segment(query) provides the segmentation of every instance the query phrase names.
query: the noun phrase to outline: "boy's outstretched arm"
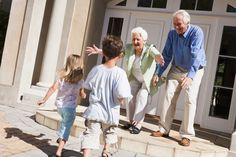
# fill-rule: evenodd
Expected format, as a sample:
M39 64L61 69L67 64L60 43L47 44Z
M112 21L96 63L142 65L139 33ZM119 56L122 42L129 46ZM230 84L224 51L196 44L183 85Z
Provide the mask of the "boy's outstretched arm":
M81 88L79 94L81 98L85 99L86 97L86 93L84 92L84 88Z
M125 98L123 98L119 97L118 100L120 103L120 105L124 105L125 104L124 100L125 102Z

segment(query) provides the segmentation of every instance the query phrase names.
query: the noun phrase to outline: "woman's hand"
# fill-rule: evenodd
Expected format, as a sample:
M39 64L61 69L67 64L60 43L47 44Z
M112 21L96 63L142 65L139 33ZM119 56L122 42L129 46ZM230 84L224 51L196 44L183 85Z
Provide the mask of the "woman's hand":
M159 79L158 75L154 75L152 79L152 82L153 86L156 86L158 81L159 81Z
M85 52L89 55L88 56L95 54L102 54L102 49L100 49L93 44L93 45L91 48L90 46L86 47L86 48Z
M163 66L165 62L164 63L164 59L162 55L160 54L156 55L155 56L155 61L161 65L162 66Z

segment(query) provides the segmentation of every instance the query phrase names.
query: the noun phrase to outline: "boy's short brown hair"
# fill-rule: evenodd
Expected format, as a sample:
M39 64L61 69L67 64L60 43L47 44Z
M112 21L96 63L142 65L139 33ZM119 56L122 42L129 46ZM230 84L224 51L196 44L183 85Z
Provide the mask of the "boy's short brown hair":
M121 39L118 37L111 35L107 35L109 36L104 37L102 44L103 55L107 57L108 60L112 59L118 56L120 56L123 47L123 43Z

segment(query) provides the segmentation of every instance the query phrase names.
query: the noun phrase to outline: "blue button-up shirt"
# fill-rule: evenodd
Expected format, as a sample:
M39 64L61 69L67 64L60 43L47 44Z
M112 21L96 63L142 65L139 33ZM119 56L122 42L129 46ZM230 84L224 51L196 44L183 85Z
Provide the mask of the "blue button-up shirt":
M203 32L201 28L195 25L189 25L187 31L182 35L177 34L177 33L174 29L169 32L167 40L162 54L164 58L165 63L164 66L159 67L157 66L155 73L159 76L161 76L173 58L172 65L181 67L187 70L188 71L187 76L187 77L194 78L195 74L196 74L197 70L205 66L206 66L206 60L204 46L204 36Z

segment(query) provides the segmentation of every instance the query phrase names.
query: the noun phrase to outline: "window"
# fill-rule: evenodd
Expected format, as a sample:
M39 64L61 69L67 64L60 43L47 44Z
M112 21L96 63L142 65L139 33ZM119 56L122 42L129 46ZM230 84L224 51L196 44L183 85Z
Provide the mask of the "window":
M197 10L208 11L212 11L213 4L214 0L181 0L181 2L180 9L191 10Z
M124 19L122 18L114 17L110 17L109 20L108 28L107 33L107 35L113 35L119 37L121 37L121 35L123 24ZM105 63L105 57L102 58L102 63Z
M236 27L228 26L224 26L220 50L217 66L217 70L216 72L214 86L212 95L211 100L210 112L209 115L215 117L226 119L230 118L229 117L229 113L230 109L234 83L236 71L236 48L235 44L236 36Z
M120 37L121 35L122 28L123 24L123 18L111 17L110 16L109 23L107 33L107 34L112 35L114 35Z
M155 8L166 8L167 2L167 0L139 0L138 3L138 7L142 7Z

